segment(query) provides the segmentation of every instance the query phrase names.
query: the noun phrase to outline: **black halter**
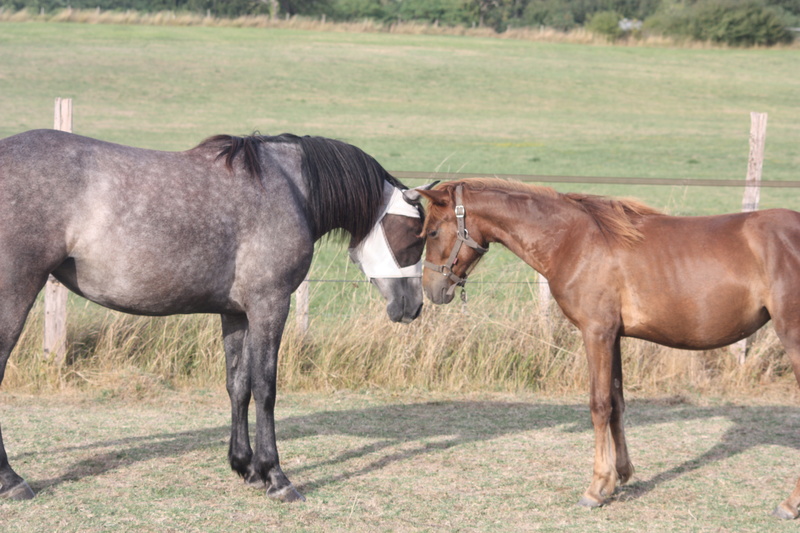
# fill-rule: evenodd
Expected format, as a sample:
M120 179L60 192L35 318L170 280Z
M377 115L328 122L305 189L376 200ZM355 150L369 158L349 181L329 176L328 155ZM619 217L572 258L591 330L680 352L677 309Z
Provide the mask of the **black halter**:
M463 287L466 281L466 274L463 278L455 275L452 269L462 245L465 244L469 247L474 249L478 254L483 255L489 250L481 246L469 236L469 233L465 226L465 209L463 203L463 187L459 184L455 190L455 196L456 204L454 209L457 222L457 239L453 248L445 265L437 265L424 260L425 267L440 273L454 282L448 290L448 294L452 295L455 291L455 287L459 286Z

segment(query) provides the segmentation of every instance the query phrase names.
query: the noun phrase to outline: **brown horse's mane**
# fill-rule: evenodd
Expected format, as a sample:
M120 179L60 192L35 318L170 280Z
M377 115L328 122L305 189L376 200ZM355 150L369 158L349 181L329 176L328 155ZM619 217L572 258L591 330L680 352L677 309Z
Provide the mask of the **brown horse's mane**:
M450 182L439 186L438 189L454 189L457 184L461 184L467 189L475 191L490 190L512 193L519 193L550 198L567 204L588 214L596 223L602 232L616 242L625 246L630 246L642 240L643 236L636 222L640 218L651 215L661 215L661 212L634 199L611 197L578 193L560 193L549 187L535 185L514 181L508 181L496 178L476 178L457 182Z

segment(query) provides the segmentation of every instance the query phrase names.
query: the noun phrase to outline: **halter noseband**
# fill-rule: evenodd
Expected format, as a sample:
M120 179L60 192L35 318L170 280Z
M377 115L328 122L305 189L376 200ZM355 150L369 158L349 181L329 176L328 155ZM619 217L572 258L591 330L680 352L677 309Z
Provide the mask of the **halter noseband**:
M469 233L465 226L465 209L463 203L463 189L462 185L458 185L455 190L455 198L456 204L454 209L457 223L457 239L455 244L445 265L437 265L427 261L423 261L425 267L440 273L454 282L448 290L448 294L453 294L457 285L463 287L466 281L466 274L463 278L456 275L452 270L462 245L466 244L469 247L475 250L478 254L483 255L489 250L481 246L469 236Z

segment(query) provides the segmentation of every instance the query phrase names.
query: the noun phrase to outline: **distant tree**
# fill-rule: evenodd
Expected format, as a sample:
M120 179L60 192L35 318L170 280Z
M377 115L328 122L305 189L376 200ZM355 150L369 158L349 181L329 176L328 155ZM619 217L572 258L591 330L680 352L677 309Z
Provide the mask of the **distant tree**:
M399 19L408 21L412 20L429 22L430 23L438 23L449 26L460 25L467 25L470 21L470 12L465 8L464 0L403 0L396 4L396 8L392 13Z
M331 14L335 20L358 20L362 19L385 20L391 17L393 10L392 6L387 2L380 0L336 0L332 3Z
M768 45L791 42L793 37L776 10L757 0L701 0L687 7L673 5L672 8L648 19L646 27L650 30L668 35L703 41L709 41L737 46Z
M571 29L577 25L571 6L568 2L564 2L559 0L533 0L528 2L523 12L521 19L522 23L528 26L541 26L555 28L563 31Z
M611 40L615 40L619 38L623 35L623 31L620 27L619 21L623 18L619 13L612 11L602 11L593 14L587 23L586 28L593 33L604 36Z

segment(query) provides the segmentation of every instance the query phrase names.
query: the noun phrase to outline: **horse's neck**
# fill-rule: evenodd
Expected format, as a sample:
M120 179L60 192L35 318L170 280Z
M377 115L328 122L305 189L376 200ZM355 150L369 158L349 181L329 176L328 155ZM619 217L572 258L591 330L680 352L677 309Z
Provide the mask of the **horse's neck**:
M518 195L511 196L503 193L496 193L496 197L481 212L475 213L482 218L484 234L489 242L497 242L503 245L533 268L548 279L553 275L558 256L562 255L573 246L574 239L578 235L581 218L580 214L558 199L534 194L529 199L521 202Z

